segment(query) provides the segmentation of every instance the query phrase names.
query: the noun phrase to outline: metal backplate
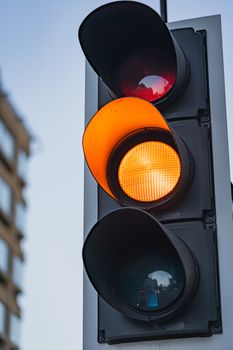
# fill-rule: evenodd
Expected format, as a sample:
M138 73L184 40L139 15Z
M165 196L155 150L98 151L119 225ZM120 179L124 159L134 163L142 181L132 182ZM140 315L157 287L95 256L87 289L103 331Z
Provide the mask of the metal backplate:
M187 20L168 24L170 29L175 30L182 28L193 28L195 32L206 30L208 58L209 104L211 115L211 139L208 134L199 142L210 143L208 150L212 149L212 164L209 169L213 168L212 184L206 184L207 188L202 187L204 192L210 192L207 197L200 195L200 209L197 204L192 203L197 209L197 214L204 210L210 215L213 208L211 200L214 191L215 197L215 210L216 218L212 219L216 223L217 231L217 237L215 233L214 226L206 221L205 227L199 221L183 222L169 223L169 228L178 234L187 235L187 230L183 231L180 225L199 225L197 236L205 246L206 240L211 239L212 244L218 244L220 291L221 293L222 333L203 338L199 337L177 339L155 340L143 342L110 345L106 343L99 343L101 335L103 328L103 313L108 314L109 310L106 310L106 306L102 301L98 311L98 297L84 272L84 333L83 344L84 350L106 350L110 346L117 350L130 350L134 349L151 350L232 350L233 338L233 323L232 319L233 311L232 297L233 293L233 284L232 279L229 275L231 266L233 266L233 238L232 211L230 187L230 179L225 102L221 30L220 15ZM85 204L84 235L86 236L91 228L103 213L98 212L98 205L102 195L98 190L98 186L86 167L85 172ZM218 289L216 285L209 298L209 307L206 303L202 313L204 319L196 318L201 325L201 332L193 325L189 326L188 335L204 334L210 332L218 333L220 324L218 310ZM86 124L99 107L98 100L103 98L98 93L98 78L91 68L87 64L86 79ZM204 287L215 282L209 275L210 267L202 272L200 289L193 301L193 312L199 312L196 302L201 305L201 300L196 300ZM181 330L187 327L188 317L184 310L179 316L186 320L180 323L170 324L170 333L174 332L178 335ZM204 131L209 127L204 125L205 119L196 116L195 106L189 114L187 110L186 120L196 118L196 128L202 127ZM111 328L111 319L108 324L105 323L105 334L102 334L106 342L106 334L109 339L117 336ZM183 129L182 121L185 117L182 113L178 116L177 110L177 119L173 127ZM169 120L173 120L176 111L163 110ZM195 252L199 257L201 265L205 258L204 254L199 250ZM106 94L105 104L111 99L106 88L102 93ZM185 210L180 201L180 208L178 212L185 216ZM119 205L112 200L109 208L113 209ZM206 109L202 109L198 114L206 117ZM125 323L129 321L121 315L119 321L123 318ZM195 242L191 241L192 247L195 251ZM124 337L129 333L126 326ZM134 325L137 334L139 325ZM217 307L212 307L213 301ZM204 233L201 239L200 232ZM98 314L99 316L99 330L98 327ZM173 226L178 224L177 229ZM204 106L206 101L202 100ZM172 212L171 217L176 214ZM205 228L210 224L210 228ZM113 310L113 315L117 311ZM154 327L150 330L154 332ZM208 325L207 320L211 321ZM203 163L205 158L204 154Z

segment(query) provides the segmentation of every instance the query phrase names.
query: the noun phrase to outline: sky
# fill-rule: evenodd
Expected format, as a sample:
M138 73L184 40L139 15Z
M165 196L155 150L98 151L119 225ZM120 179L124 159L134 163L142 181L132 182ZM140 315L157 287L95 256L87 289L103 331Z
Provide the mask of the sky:
M83 159L81 141L84 125L84 91L85 83L84 68L85 60L77 39L78 26L89 12L108 1L93 0L89 1L79 0L0 0L0 64L2 84L33 136L32 155L30 162L29 187L27 193L29 203L26 238L24 244L26 259L24 282L22 350L57 349L82 350L82 261L81 257L82 243L83 205ZM222 23L228 126L228 134L233 135L233 111L232 96L233 67L232 62L233 2L228 0L218 1L214 0L176 1L168 0L168 20L173 21L216 14L222 14ZM232 172L233 170L233 139L229 138ZM159 10L159 0L143 2Z

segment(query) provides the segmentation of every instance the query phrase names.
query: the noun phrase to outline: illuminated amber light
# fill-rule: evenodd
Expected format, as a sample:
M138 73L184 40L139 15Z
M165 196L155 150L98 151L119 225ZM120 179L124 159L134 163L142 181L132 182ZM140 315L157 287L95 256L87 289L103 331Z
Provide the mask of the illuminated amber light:
M96 180L104 189L107 193L114 197L108 183L106 170L108 161L113 149L120 141L125 136L134 131L145 128L159 128L171 132L165 120L157 108L147 101L133 97L125 97L112 101L101 108L93 117L87 126L83 138L83 147L86 160L91 171Z
M148 202L160 200L172 191L178 182L181 174L181 166L180 159L176 151L170 145L157 141L146 141L135 146L128 151L121 161L118 170L118 180L123 191L132 199L143 202Z

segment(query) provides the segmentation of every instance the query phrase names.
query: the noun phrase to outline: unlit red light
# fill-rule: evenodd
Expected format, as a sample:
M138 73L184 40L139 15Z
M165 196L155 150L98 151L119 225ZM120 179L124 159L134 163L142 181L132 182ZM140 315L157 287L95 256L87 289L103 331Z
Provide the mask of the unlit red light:
M119 71L119 82L121 91L124 96L132 96L142 98L150 102L159 100L163 98L167 95L174 85L176 80L176 68L175 64L172 60L162 56L160 52L149 50L147 50L134 55L129 58L123 63Z
M181 172L181 166L180 159L176 151L170 145L157 141L146 141L135 146L127 152L121 161L118 171L118 180L123 191L132 199L143 202L150 202L160 200L171 192L175 187L179 180Z

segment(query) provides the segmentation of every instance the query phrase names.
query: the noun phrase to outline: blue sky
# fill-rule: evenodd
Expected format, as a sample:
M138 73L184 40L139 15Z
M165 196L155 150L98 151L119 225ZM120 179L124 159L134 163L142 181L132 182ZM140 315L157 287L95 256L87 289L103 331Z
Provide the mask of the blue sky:
M79 24L90 11L107 2L94 0L90 1L78 0L61 1L49 0L0 0L0 45L1 49L0 60L1 74L3 85L35 137L30 168L30 185L28 193L29 201L27 237L25 241L26 259L25 275L24 322L22 337L22 349L27 350L55 349L60 350L74 350L81 349L82 326L82 263L81 259L82 239L83 173L83 161L81 142L84 120L84 57L78 44L77 35ZM233 26L232 17L233 5L232 1L200 0L192 1L178 0L174 1L168 0L168 19L172 21L221 13L222 19L226 89L229 135L233 133L233 126L231 115L233 115L232 94L233 69L232 64L232 38ZM144 2L154 8L158 8L159 0ZM233 155L233 141L230 140L230 148ZM233 159L231 163L233 170Z

